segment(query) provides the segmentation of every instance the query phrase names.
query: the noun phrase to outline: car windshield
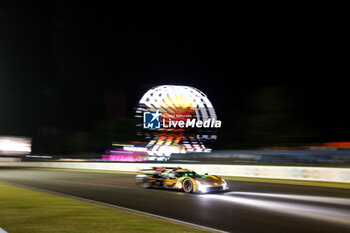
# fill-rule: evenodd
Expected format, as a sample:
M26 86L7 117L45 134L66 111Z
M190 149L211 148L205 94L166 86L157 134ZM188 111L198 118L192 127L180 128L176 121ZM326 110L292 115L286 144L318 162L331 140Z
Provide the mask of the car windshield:
M186 177L197 178L201 178L201 177L198 173L194 172L178 172L178 176L180 177L184 176Z

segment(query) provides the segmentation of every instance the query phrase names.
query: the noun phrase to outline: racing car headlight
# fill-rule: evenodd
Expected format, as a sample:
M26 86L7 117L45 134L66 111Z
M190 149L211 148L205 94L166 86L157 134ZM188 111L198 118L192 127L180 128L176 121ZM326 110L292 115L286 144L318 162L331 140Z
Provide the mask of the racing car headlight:
M207 192L207 189L208 185L201 184L199 181L196 181L197 186L199 191L205 193L203 192Z

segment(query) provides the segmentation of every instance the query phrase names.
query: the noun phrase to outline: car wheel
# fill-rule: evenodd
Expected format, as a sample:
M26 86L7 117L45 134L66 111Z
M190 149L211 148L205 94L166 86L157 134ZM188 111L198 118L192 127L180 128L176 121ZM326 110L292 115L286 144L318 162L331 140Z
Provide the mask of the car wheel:
M152 185L148 177L145 177L142 182L139 183L139 185L143 188L150 188Z
M189 193L191 193L193 190L193 184L191 180L189 179L185 179L183 182L183 188L184 192Z

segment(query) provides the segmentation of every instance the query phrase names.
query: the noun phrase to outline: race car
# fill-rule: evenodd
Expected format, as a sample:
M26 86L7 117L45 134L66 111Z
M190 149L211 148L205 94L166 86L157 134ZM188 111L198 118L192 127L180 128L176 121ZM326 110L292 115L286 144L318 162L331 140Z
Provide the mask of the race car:
M206 193L210 192L223 191L229 189L225 180L218 176L205 174L206 175L200 175L194 171L188 169L169 167L154 167L151 169L143 169L138 172L140 173L136 175L136 183L143 188L158 187L174 189L182 190L187 193Z

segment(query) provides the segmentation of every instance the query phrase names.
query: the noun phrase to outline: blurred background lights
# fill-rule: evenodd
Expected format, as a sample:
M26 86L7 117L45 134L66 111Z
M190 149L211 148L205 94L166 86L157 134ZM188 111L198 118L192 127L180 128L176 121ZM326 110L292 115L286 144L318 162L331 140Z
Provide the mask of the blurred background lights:
M0 154L6 154L17 155L15 154L21 155L26 154L31 152L31 140L28 138L18 137L14 137L0 136Z

